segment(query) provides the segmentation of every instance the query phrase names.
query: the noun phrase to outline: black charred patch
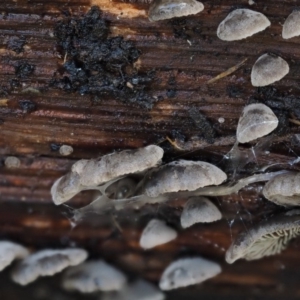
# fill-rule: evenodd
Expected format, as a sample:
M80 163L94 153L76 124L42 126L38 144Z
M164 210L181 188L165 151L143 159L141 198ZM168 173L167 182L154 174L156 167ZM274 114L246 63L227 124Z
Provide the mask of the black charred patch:
M23 37L11 37L8 42L7 44L7 48L17 53L18 54L22 52L23 52L23 48L26 43L26 38L22 36Z
M35 110L36 110L36 105L33 101L29 100L20 100L19 102L19 106L22 110L25 113L29 113Z
M89 94L94 96L94 101L100 101L113 98L121 101L125 103L132 103L150 110L156 100L147 91L154 78L154 74L150 72L146 74L141 74L136 71L134 64L138 59L141 53L134 45L131 41L125 41L122 36L116 37L108 37L109 31L108 23L102 18L102 13L98 7L92 7L90 11L84 16L79 18L74 18L70 17L57 25L54 31L61 54L66 58L66 62L63 66L63 70L57 73L54 79L52 80L51 85L69 92L77 92L82 95Z
M35 66L30 64L27 62L21 62L16 66L15 67L15 75L19 78L25 78L29 76L34 72L35 68Z
M188 111L191 118L198 129L200 130L199 135L205 139L208 143L213 143L216 135L216 131L215 130L211 124L203 114L199 112L200 111L196 108L192 108Z

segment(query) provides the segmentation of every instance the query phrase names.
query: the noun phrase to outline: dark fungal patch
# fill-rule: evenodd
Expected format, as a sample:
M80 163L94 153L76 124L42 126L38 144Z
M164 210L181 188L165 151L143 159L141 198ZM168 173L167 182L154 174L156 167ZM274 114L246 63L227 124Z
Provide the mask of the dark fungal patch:
M107 21L102 18L102 13L98 7L94 6L85 16L77 18L70 17L58 23L54 31L60 53L66 60L61 71L57 72L51 83L51 85L69 92L75 92L92 95L95 102L113 98L126 103L130 103L144 108L151 109L156 99L148 93L149 86L155 77L152 71L145 74L138 73L134 66L141 53L134 45L131 41L125 41L122 36L114 37L108 37L109 31L109 25Z
M23 61L18 64L18 65L15 66L15 75L19 78L26 78L31 75L34 71L35 70L35 66L25 61Z
M23 36L17 37L19 36L14 36L10 38L7 43L7 47L8 49L13 51L19 54L25 50L23 48L26 43L26 38Z
M22 110L25 113L29 113L35 110L36 110L36 105L33 101L29 100L20 100L19 102L19 106Z

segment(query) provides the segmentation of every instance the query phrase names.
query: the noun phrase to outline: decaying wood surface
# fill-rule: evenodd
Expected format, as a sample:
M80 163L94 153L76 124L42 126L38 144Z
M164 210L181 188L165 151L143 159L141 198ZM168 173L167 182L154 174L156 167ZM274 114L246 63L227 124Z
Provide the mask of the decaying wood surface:
M298 280L300 276L299 238L292 242L289 248L280 255L253 262L240 261L228 266L224 261L224 254L236 234L251 224L280 210L261 196L262 183L245 188L238 194L214 199L225 217L222 221L208 225L197 225L182 231L178 221L185 199L155 206L148 206L137 212L130 210L107 216L96 216L72 229L68 217L68 208L55 207L52 203L49 191L54 180L67 172L75 161L81 158L93 158L115 150L139 147L153 143L162 145L166 152L166 162L178 158L201 159L217 163L232 148L237 121L244 105L255 99L266 101L280 99L286 104L293 97L295 103L289 107L278 107L292 122L283 123L280 137L274 137L266 148L270 153L262 151L257 158L260 167L275 164L277 169L288 167L298 169L297 164L290 164L300 153L300 143L295 134L299 133L296 103L300 96L299 86L300 70L299 37L283 41L281 34L283 21L297 4L293 1L259 1L251 6L245 1L203 1L206 9L200 14L175 21L150 23L146 17L150 1L66 0L2 0L0 4L0 152L2 164L0 168L0 237L20 242L34 249L75 245L84 247L90 251L92 257L104 257L127 272L157 282L164 268L179 255L198 254L219 262L224 270L221 274L199 287L170 293L170 299L273 299L298 299L300 295ZM55 24L68 16L81 16L93 5L98 5L109 24L111 37L121 35L124 39L133 41L142 54L135 65L140 72L155 71L155 77L149 90L152 96L159 98L151 110L110 99L95 104L91 96L65 92L49 85L54 75L62 66L65 58L58 50L54 32ZM232 9L238 7L250 8L264 13L273 24L264 31L245 40L227 43L218 39L216 35L217 26ZM277 89L269 98L268 91L260 91L250 85L250 70L256 59L265 52L277 53L289 62L290 74L272 86ZM162 217L180 231L178 239L149 251L144 251L137 245L141 231L151 217ZM45 279L23 291L8 281L8 271L1 275L1 291L6 299L19 299L24 291L33 294L32 299L49 299L47 295L37 296L38 289L54 281ZM201 130L192 119L189 112L191 108L199 110L212 125L217 135L213 144L203 140ZM186 150L175 149L165 138L172 137L173 132L178 132L186 138ZM30 75L21 79L16 76L16 68L22 61L36 67ZM18 157L22 163L18 169L7 169L3 163L5 158L11 155ZM245 63L233 73L210 84L206 82L246 59ZM71 145L75 150L69 158L61 157L54 147L63 144ZM75 207L89 203L89 193L82 193L69 203ZM15 50L13 43L21 39L25 41L21 52ZM226 137L227 143L219 143L220 139ZM248 170L241 170L242 177ZM221 124L218 118L225 118ZM19 85L13 86L16 79Z

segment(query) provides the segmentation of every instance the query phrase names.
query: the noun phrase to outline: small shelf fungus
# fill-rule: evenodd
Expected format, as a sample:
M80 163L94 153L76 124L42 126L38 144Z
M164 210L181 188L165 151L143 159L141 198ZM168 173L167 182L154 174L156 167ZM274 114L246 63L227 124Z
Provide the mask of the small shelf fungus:
M26 257L29 255L29 251L24 247L16 243L15 243L8 241L0 241L0 271L1 271L11 264L14 260L27 258Z
M70 266L74 266L79 264L83 262L87 258L88 254L85 250L76 248L71 249L57 250L43 250L35 253L29 256L23 260L15 267L13 271L12 276L13 281L21 285L26 285L34 281L41 276L52 276Z
M20 159L14 156L9 156L5 159L4 163L5 167L10 169L15 168L19 168L21 164L20 160L18 160Z
M115 293L108 293L104 295L103 300L163 300L165 299L165 295L152 284L144 280L139 279L139 280L127 285L121 290Z
M127 150L106 155L99 159L84 160L80 160L73 165L70 172L57 180L53 185L51 189L51 193L53 201L57 206L69 200L82 190L91 189L98 189L103 193L107 187L122 176L125 175L141 172L155 166L160 163L163 155L163 149L155 145L151 145L146 147L133 150ZM113 181L101 188L100 185L111 181Z
M117 291L123 288L126 282L126 276L121 272L112 266L101 260L95 261L90 261L68 269L64 275L63 282L63 286L65 290L71 291L76 290L82 293L90 293L100 291L106 292L111 291Z
M278 205L287 206L300 206L300 173L296 172L286 172L288 173L278 175L267 182L263 189L263 193L264 197Z
M166 268L161 277L159 284L160 290L171 290L196 284L198 284L217 275L221 272L221 268L219 264L203 258L198 257L196 258L186 258L177 260L173 262Z
M259 57L255 63L252 68L251 75L251 81L252 85L256 87L265 86L269 85L275 82L280 80L289 73L289 65L285 60L280 57L273 54L264 54Z
M172 228L166 225L164 221L153 219L148 224L143 231L141 236L140 239L140 246L144 249L149 249L155 247L159 245L164 244L169 242L177 237L177 232Z
M281 253L287 247L290 240L296 237L300 234L300 223L299 212L298 210L294 213L284 213L270 218L259 223L254 226L247 229L247 231L240 233L227 251L225 259L230 264L241 258L248 260L255 260L264 257Z
M162 194L183 191L192 191L206 186L215 185L219 185L227 179L227 175L219 168L209 163L200 161L196 161L178 160L159 167L148 172L142 182L144 193L150 197L156 197Z
M232 41L244 39L266 29L271 24L267 17L260 13L252 10L246 9L236 9L229 14L219 25L217 31L217 35L221 40L228 41Z
M59 151L60 155L64 156L68 156L72 154L73 152L74 151L72 146L66 145L62 145L59 149Z
M274 130L278 125L278 120L276 116L270 108L265 105L260 103L252 104L246 106L243 111L242 115L239 120L236 133L238 142L241 143L246 143L255 140L268 134Z
M214 222L221 219L222 215L218 208L208 199L204 197L193 197L189 199L185 205L180 219L181 225L183 228L187 228L197 223L207 223Z
M195 0L154 0L151 4L148 13L148 17L150 21L158 21L167 19L171 19L177 17L181 17L196 14L200 12L204 9L204 5L202 3Z
M288 16L283 25L282 33L282 37L285 39L289 39L300 35L300 12L299 10L295 10Z

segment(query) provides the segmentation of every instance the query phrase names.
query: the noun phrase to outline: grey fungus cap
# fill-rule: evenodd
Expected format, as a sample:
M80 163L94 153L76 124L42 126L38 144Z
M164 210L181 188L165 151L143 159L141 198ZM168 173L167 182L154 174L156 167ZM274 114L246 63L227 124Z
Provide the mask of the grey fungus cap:
M237 128L237 134L236 132L238 142L245 143L249 142L266 135L273 131L278 125L278 120L276 116L270 108L265 105L260 103L252 104L246 106L243 111L242 115L239 120Z
M185 258L177 260L173 262L166 268L161 277L159 284L160 290L170 290L178 288L185 287L196 284L198 284L217 275L221 272L221 268L219 264L203 258L198 257L196 258Z
M29 256L23 260L15 267L13 271L12 276L13 281L21 285L26 285L34 281L41 276L52 276L70 266L74 266L79 264L83 262L87 258L88 254L85 250L76 248L69 248L71 249L57 250L43 250L35 253Z
M184 207L180 220L182 228L187 228L197 223L207 223L214 222L221 219L222 215L218 208L208 199L204 197L191 197L187 202Z
M29 255L29 251L24 247L18 244L8 241L0 241L0 271L1 271L11 264L14 260L19 259L23 259Z
M100 291L108 292L109 291L115 291L119 290L123 287L126 282L126 278L124 274L112 266L101 260L97 260L93 261L89 261L74 267L69 268L64 275L63 282L63 287L67 290L76 290L82 293L90 293Z
M169 242L177 237L177 232L172 228L166 225L167 224L163 221L155 219L152 219L147 225L143 231L141 236L140 239L140 246L144 249L149 249L159 245L164 244Z
M289 39L300 35L300 12L299 10L295 10L288 16L283 25L282 36L285 39Z
M193 191L199 188L211 185L218 185L227 179L227 175L219 168L209 163L200 161L196 161L178 160L159 167L149 172L144 179L144 191L147 196L152 197L156 197L162 194L181 191Z
M270 22L262 13L247 9L236 9L229 14L219 25L217 31L217 36L222 40L227 41L231 41L240 40L251 36L258 32L262 31L272 24Z
M288 242L300 234L300 224L299 211L296 213L285 213L272 217L257 224L238 235L227 251L225 258L228 263L232 263L239 259L254 260L264 257L281 253L288 246Z
M282 174L278 175L267 182L263 189L263 193L264 197L278 205L287 206L300 206L300 173L296 172L289 172Z
M148 14L149 21L158 21L168 19L196 14L200 12L204 9L204 5L202 3L195 0L155 0L151 3Z
M252 68L251 75L251 81L252 85L256 87L269 85L275 82L280 80L289 73L289 65L285 60L280 57L273 54L264 54L259 57L255 63Z

